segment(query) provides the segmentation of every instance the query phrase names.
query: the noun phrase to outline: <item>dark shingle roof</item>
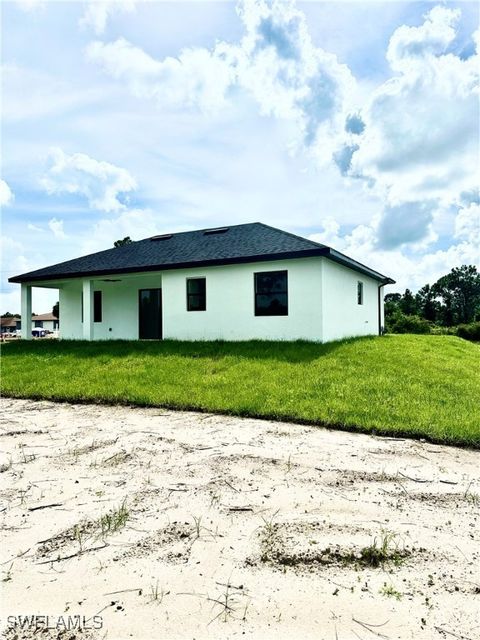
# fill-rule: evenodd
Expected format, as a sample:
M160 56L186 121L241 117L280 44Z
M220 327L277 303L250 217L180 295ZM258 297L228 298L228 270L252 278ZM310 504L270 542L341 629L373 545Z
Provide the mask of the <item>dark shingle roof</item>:
M224 264L229 264L324 255L342 263L344 257L349 266L379 280L386 280L384 276L318 243L269 226L262 223L250 223L221 228L216 232L212 230L200 230L156 236L78 258L10 278L9 282L31 282L90 276L152 271Z

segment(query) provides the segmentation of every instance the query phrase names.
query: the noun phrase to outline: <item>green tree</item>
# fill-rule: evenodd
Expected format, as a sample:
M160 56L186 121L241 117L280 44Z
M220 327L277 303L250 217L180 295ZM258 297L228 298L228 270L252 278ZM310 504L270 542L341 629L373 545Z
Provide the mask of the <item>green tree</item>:
M52 313L55 318L59 319L59 302L57 301L54 305L52 309Z
M417 304L416 300L411 291L407 288L400 301L399 302L399 307L403 314L408 315L417 315Z
M442 324L449 326L456 324L467 324L473 322L480 314L480 275L477 271L476 267L472 265L462 265L461 267L452 269L450 273L442 277L432 286L432 290L437 298L442 302L440 307Z
M439 303L436 298L436 294L432 287L428 284L427 284L418 291L415 297L418 312L420 316L429 321L436 322L439 311Z
M130 236L127 236L122 239L116 240L114 243L114 248L115 248L126 245L132 243Z

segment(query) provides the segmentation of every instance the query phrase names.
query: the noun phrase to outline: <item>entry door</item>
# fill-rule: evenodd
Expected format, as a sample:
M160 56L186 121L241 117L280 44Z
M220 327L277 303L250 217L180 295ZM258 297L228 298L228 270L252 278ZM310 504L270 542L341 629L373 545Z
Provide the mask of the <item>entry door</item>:
M156 289L145 289L139 290L139 339L162 339L162 288Z

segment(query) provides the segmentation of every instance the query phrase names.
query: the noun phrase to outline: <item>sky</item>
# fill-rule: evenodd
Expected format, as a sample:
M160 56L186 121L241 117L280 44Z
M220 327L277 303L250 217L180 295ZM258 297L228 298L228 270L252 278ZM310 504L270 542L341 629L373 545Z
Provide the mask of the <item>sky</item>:
M326 244L398 281L389 291L416 290L458 266L480 263L479 144L479 8L477 2L370 2L262 0L193 2L5 0L1 4L2 60L2 158L0 192L2 231L1 312L20 312L20 287L7 282L11 276L107 248L125 235L137 240L161 233L261 221ZM47 313L58 298L57 291L33 289L33 311Z

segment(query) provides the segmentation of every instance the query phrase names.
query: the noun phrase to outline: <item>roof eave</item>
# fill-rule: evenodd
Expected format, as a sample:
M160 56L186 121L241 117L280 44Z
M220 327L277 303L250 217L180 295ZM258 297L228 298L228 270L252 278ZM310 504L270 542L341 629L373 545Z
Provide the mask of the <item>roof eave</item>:
M357 261L352 259L345 255L331 248L327 248L327 252L325 256L333 261L370 277L385 284L395 284L395 281L389 277L381 274Z
M191 268L197 268L235 264L240 264L290 259L321 256L325 255L326 248L313 248L310 249L292 252L286 252L271 254L263 254L230 258L221 258L212 260L194 261L187 261L183 263L150 265L144 266L92 271L80 271L73 273L60 273L49 275L41 274L35 275L35 272L28 273L12 277L8 281L12 283L23 283L48 282L60 280L125 274L134 273L141 273Z

